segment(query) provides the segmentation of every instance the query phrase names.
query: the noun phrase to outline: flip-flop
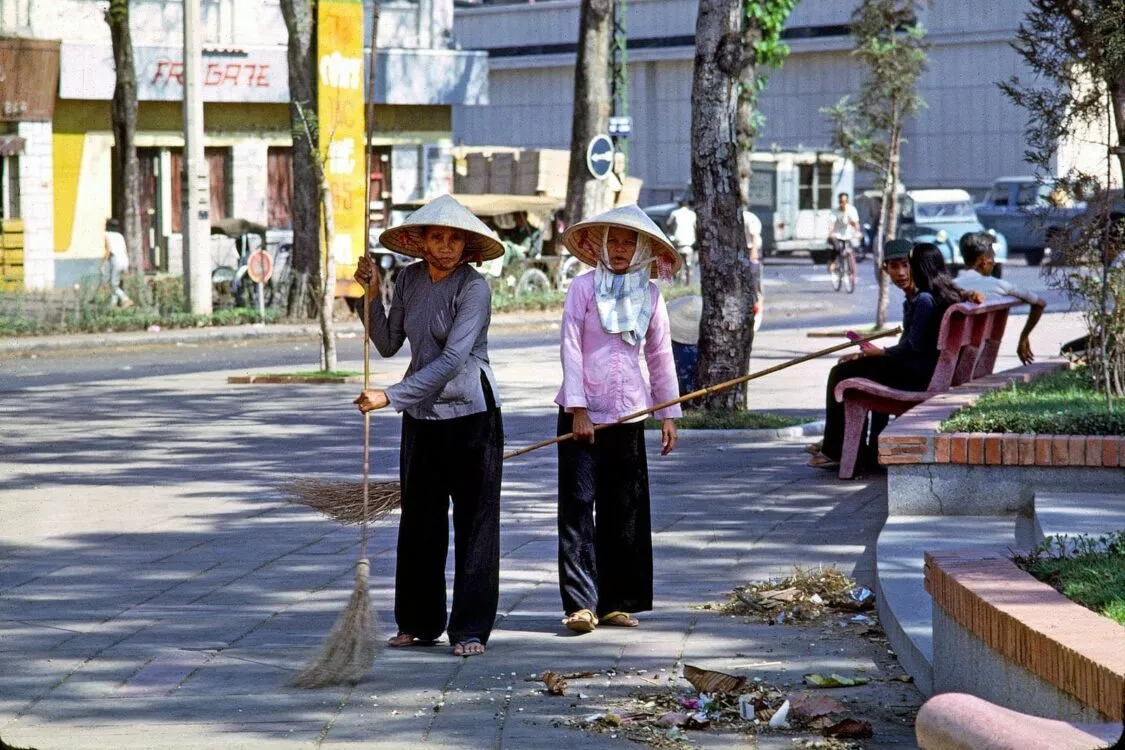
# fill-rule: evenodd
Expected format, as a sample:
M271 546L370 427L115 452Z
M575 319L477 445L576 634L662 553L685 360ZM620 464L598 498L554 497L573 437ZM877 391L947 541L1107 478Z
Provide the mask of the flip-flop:
M810 458L806 465L810 467L825 469L834 469L839 468L839 462L832 459L822 454L818 454Z
M588 609L582 609L569 615L562 620L562 624L572 631L579 633L589 633L596 629L598 623L598 619L594 613Z
M621 611L614 611L599 618L599 623L606 626L634 628L639 626L639 620L628 613Z
M438 639L420 639L415 637L408 633L399 632L387 641L387 646L391 648L399 648L422 647L434 646L438 643ZM411 639L408 641L394 642L407 637Z
M476 637L468 637L461 641L457 642L453 649L453 655L465 658L467 658L485 653L484 646L481 640ZM480 645L482 650L470 652L465 649L472 644Z
M823 442L815 442L805 446L804 451L809 454L814 456L818 454L822 451L823 446Z

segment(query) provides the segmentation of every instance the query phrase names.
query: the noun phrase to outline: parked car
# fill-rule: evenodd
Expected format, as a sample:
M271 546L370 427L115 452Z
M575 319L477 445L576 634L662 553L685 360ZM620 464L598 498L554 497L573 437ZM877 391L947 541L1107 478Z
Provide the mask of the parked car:
M909 190L899 197L899 224L896 236L916 242L930 242L942 249L946 261L954 275L965 266L960 254L959 243L962 236L967 233L985 231L985 227L978 218L970 196L966 191L958 189ZM1001 277L1008 253L1008 244L1004 234L989 229L996 239L994 244L996 263L993 273L997 278Z
M1054 180L1025 176L1021 177L1003 177L997 180L982 202L976 206L978 216L983 225L1005 235L1010 249L1024 253L1029 265L1039 266L1045 259L1049 260L1052 246L1060 236L1066 236L1072 229L1072 221L1086 210L1085 202L1071 200L1066 196L1061 196Z

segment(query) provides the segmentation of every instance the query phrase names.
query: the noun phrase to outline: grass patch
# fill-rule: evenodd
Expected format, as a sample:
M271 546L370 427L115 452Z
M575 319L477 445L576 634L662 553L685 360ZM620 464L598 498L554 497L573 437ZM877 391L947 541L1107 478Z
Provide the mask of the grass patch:
M972 406L958 412L942 424L942 432L1023 433L1085 435L1125 435L1125 398L1114 399L1114 412L1107 411L1104 395L1095 390L1084 367L1047 375L1031 383L1013 385L986 393Z
M1125 530L1096 538L1083 535L1078 537L1055 536L1046 538L1030 555L1012 558L1018 566L1039 580L1053 587L1069 599L1120 624L1125 626Z
M742 411L687 410L682 418L676 420L677 429L778 429L805 423L811 420L778 415L764 412ZM661 425L660 419L648 418L645 422L645 429L659 429Z

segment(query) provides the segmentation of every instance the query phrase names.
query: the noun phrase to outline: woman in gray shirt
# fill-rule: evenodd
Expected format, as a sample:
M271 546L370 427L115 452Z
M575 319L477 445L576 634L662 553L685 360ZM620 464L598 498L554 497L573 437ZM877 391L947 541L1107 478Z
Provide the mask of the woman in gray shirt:
M450 196L441 196L414 212L403 224L383 232L379 242L389 249L426 260L404 268L397 277L390 311L385 313L376 289L371 289L370 329L372 342L383 357L394 356L408 339L412 357L403 381L384 390L367 390L355 401L363 412L390 406L403 414L400 466L402 501L396 574L395 617L399 632L387 642L392 648L433 643L446 629L457 657L483 653L497 612L499 571L499 521L503 433L498 392L486 348L492 298L486 280L468 264L501 256L504 248L491 230ZM449 542L447 518L450 500L453 504L455 567L453 599L447 622L445 568ZM355 278L363 286L378 285L378 276L368 257L361 257Z

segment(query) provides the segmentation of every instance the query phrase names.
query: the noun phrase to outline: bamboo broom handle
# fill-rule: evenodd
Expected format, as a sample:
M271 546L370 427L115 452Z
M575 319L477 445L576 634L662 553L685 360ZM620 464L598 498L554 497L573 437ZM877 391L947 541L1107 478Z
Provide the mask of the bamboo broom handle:
M798 364L857 345L901 333L901 326L892 329L822 349L759 371L742 376L711 386L705 387L680 397L625 416L615 422L594 425L595 431L639 418L680 403L711 394L733 387ZM574 433L569 433L503 454L503 461L535 450L562 442L574 437Z

